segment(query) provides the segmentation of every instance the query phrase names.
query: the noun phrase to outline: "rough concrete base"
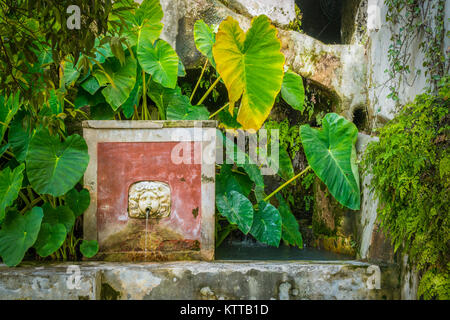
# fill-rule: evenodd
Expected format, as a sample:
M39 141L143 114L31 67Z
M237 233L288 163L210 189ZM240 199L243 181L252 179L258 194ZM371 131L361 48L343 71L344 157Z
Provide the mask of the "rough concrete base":
M263 262L236 261L230 262L217 261L215 262L191 262L145 263L138 264L93 262L54 264L36 266L31 264L15 268L9 268L0 264L0 299L160 299L164 300L236 299L362 299L400 299L398 270L393 267L381 268L381 276L380 289L376 289L377 285L377 268L361 262L307 262L303 261Z

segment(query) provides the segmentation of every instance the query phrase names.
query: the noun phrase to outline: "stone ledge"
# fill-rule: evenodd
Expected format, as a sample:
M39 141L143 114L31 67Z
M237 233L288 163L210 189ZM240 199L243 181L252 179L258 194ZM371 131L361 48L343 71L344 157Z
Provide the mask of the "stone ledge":
M370 264L354 261L326 261L322 262L294 261L217 261L212 262L125 263L82 262L74 263L55 263L43 265L24 263L22 267L10 268L0 264L0 300L15 299L154 299L172 300L185 299L189 300L212 299L254 299L258 300L283 299L398 299L400 294L397 267L381 267L381 289L369 289L368 283L373 272ZM80 273L75 272L78 265ZM70 271L69 266L76 266Z

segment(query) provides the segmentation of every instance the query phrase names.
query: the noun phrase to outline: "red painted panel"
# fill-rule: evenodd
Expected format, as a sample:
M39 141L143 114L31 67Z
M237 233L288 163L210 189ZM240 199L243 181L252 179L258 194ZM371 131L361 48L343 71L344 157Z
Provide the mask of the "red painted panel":
M98 143L97 162L98 160L97 220L99 244L101 252L104 241L116 235L131 243L129 237L135 237L128 229L136 233L136 226L145 233L145 220L128 218L128 190L133 183L141 181L158 181L168 183L171 190L171 212L169 217L158 220L149 221L146 233L159 232L158 239L165 240L200 240L201 236L201 164L197 161L193 164L174 164L171 160L172 149L179 142L145 142L131 143L117 142L115 143ZM194 159L194 147L201 147L200 142L189 142L191 146L191 159ZM128 252L131 248L123 249ZM171 235L177 235L171 239Z

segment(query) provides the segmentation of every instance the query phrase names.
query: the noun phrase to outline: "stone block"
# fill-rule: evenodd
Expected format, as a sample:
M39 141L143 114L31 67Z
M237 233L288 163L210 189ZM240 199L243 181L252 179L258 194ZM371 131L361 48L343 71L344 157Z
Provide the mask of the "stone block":
M85 175L85 185L91 196L91 204L84 216L84 238L90 240L97 240L99 244L99 253L94 259L117 261L189 260L194 259L211 260L214 256L215 169L216 121L85 121L83 125L90 156L90 162Z

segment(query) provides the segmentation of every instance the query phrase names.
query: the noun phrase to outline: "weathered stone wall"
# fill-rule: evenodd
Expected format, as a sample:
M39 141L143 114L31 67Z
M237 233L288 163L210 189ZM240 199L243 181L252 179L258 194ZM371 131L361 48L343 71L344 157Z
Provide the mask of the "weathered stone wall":
M320 263L306 262L260 262L238 261L232 263L217 261L215 262L182 262L133 264L87 262L74 264L67 263L42 266L25 265L20 268L9 268L0 264L0 300L57 299L79 300L83 299L160 300L218 300L243 299L264 300L341 299L350 300L399 299L400 295L397 267L378 267L358 262L324 262Z
M217 25L229 15L237 19L244 30L248 30L252 16L267 14L278 27L283 51L286 57L286 64L294 71L318 85L331 94L337 105L336 111L352 121L355 110L359 109L367 118L366 134L360 134L357 147L360 159L368 142L377 138L369 136L371 129L381 126L395 116L397 104L402 105L413 100L415 96L425 90L430 74L426 74L424 69L419 75L416 70L423 69L424 55L419 45L424 39L420 34L409 44L408 53L411 57L409 74L391 78L386 71L390 66L388 55L393 32L398 32L402 26L395 26L387 22L385 17L388 9L383 0L345 0L343 4L341 35L343 45L327 45L307 35L289 29L289 25L295 18L294 0L273 1L269 0L161 0L165 12L163 38L175 46L186 68L194 68L201 65L202 59L194 44L192 32L195 21L202 18L206 23ZM352 238L357 240L356 250L359 258L374 261L388 263L395 262L395 256L387 238L376 219L378 203L370 189L370 175L361 179L362 206L361 211L355 214L353 219L342 220L339 226L340 230L348 230L357 224ZM403 267L403 281L402 298L414 298L417 286L417 277L412 267L405 264L403 257L400 262ZM331 211L331 202L324 201L322 207L327 207L328 212L323 211L315 215L335 224L338 220ZM445 32L450 31L450 1L447 0L445 8ZM398 103L388 97L392 83L398 87ZM450 38L445 37L443 49L449 64Z
M350 43L358 43L365 46L367 57L367 103L366 107L370 118L370 127L374 128L382 125L394 117L398 111L398 107L414 100L416 95L424 92L429 85L429 80L433 75L425 72L423 65L425 56L420 47L420 43L425 40L424 35L420 33L416 35L408 45L406 53L410 55L410 73L406 75L397 75L392 79L386 71L390 68L388 52L392 42L391 38L394 32L399 32L402 25L394 25L386 20L387 6L383 0L361 0L357 9L353 28L346 28L353 30L353 35L346 35ZM359 257L374 262L400 263L402 267L402 299L416 299L418 276L413 267L407 263L407 256L395 257L387 235L381 229L377 220L377 213L378 201L374 197L370 187L371 174L361 180L362 204L358 219ZM359 158L364 154L367 143L378 138L360 134L358 138L357 148ZM445 32L450 31L450 1L447 0L445 8ZM450 38L445 36L442 51L447 57L446 62L448 67L450 48ZM396 86L398 90L398 102L388 97L390 92L389 86ZM429 19L436 13L432 10L427 18ZM371 16L368 16L367 11L372 12Z

